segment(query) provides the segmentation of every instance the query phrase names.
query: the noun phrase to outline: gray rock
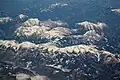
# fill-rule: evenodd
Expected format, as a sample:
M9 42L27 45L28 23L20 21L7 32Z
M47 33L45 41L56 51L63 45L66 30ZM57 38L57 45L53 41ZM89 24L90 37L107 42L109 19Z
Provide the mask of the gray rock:
M99 22L95 23L90 22L86 21L85 22L77 23L76 27L79 28L77 30L78 34L82 34L82 35L86 33L88 31L93 30L98 34L102 36L104 35L105 36L111 36L110 33L108 26L104 23Z
M60 22L50 21L42 22L42 23L37 19L30 19L28 20L21 25L23 26L21 26L16 30L14 35L17 40L25 41L28 40L26 41L31 41L32 43L32 41L37 43L46 42L50 41L50 40L55 38L57 37L61 37L66 35L70 35L71 34L71 30L68 28L62 27L63 25L64 24Z
M120 58L115 56L120 54L113 54L107 51L98 50L95 46L81 45L77 45L59 48L53 44L48 43L44 44L36 44L28 42L20 43L19 43L15 41L1 41L0 46L1 51L0 56L2 56L0 59L2 61L10 61L19 66L30 69L35 71L40 75L44 75L50 77L50 79L55 80L55 79L60 80L67 80L72 79L76 80L86 78L89 80L94 80L98 79L103 80L101 79L105 78L109 80L114 80L115 77L119 78L117 71L119 72ZM109 71L108 75L106 75L107 73L107 71ZM23 71L25 71L24 69Z
M1 25L2 24L7 23L13 21L13 19L9 17L1 17L0 20Z
M84 43L91 45L90 44L98 45L107 43L107 38L103 37L105 36L100 35L94 30L89 30L91 31L87 31L83 36L84 38L83 39Z
M119 15L120 15L120 9L112 9L111 11Z

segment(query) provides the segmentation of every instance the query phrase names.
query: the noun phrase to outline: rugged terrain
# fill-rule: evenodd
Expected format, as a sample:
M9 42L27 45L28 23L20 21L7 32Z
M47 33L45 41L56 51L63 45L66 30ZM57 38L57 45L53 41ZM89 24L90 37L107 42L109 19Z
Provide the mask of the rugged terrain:
M86 21L78 23L73 27L71 28L67 23L60 21L47 20L43 21L36 18L30 18L27 16L22 14L14 18L6 17L0 18L0 25L2 26L0 29L0 79L3 80L16 80L119 80L120 78L120 67L119 41L115 40L119 38L114 36L112 31L110 27L106 24L102 22L92 22ZM114 9L116 10L111 10L114 12L118 14L120 10ZM116 42L116 44L115 45L112 43ZM10 27L5 27L8 26Z

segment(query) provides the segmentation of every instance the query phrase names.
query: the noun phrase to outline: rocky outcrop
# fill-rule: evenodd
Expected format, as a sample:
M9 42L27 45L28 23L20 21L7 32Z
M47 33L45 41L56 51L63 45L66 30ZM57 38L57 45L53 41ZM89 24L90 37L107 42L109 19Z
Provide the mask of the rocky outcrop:
M12 36L14 32L21 24L22 23L28 19L28 16L21 14L19 15L18 16L14 18L8 17L1 17L0 20L0 27L1 25L0 29L4 32L5 35L4 38L1 39L11 39L14 37ZM0 30L0 32L1 32L1 31Z
M0 24L5 24L3 23L11 22L13 19L9 17L4 17L0 18Z
M57 21L53 21L49 19L48 21L41 21L41 25L42 25L53 28L60 27L65 27L65 28L70 26L66 23L59 20Z
M69 35L71 36L66 36L61 38L57 38L52 42L56 44L56 46L61 47L70 46L75 45L84 44L84 40L83 42L84 38L83 35Z
M112 9L111 11L119 15L120 15L120 9Z
M58 38L53 41L57 46L61 47L75 45L83 44L90 45L95 45L99 46L103 44L106 44L108 41L106 37L102 36L95 32L95 30L89 30L91 31L87 31L85 34L81 35L72 35L63 37L59 39Z
M36 18L32 18L22 23L23 20L27 18L26 16L21 14L16 19L19 24L14 32L13 38L11 38L16 40L0 40L0 61L7 61L11 62L15 64L15 66L21 66L20 71L19 71L15 74L16 78L23 79L40 80L42 79L49 80L80 80L78 79L85 80L105 80L114 80L119 79L120 72L120 68L117 66L120 66L120 55L118 54L112 54L111 52L107 51L104 49L102 49L103 45L108 45L107 48L109 48L108 44L110 40L111 36L110 31L107 25L104 23L99 22L95 23L89 22L87 21L79 23L73 28L69 28L69 26L65 23L61 21L55 21L49 20L45 21L41 21ZM37 72L35 73L38 73L33 76L29 74L23 73L27 71L25 70L31 70ZM17 67L13 69L13 72L15 72L18 67Z
M50 40L55 38L58 37L62 37L66 35L70 35L71 34L71 30L68 28L62 27L63 25L63 23L51 21L41 22L37 19L30 19L28 20L22 24L23 25L19 27L15 32L15 36L17 40L18 40L25 41L23 40L38 42L36 43L45 42L51 41ZM43 24L47 23L46 24L46 25Z
M85 22L77 23L76 26L78 28L77 31L78 34L84 34L88 31L93 30L97 33L102 36L110 36L110 32L108 26L104 23L99 22L95 23L90 22L86 21Z
M21 14L20 15L19 14L17 18L21 20L27 19L29 17L27 15Z
M101 22L96 23L88 22L87 21L79 23L78 24L74 29L70 29L67 24L60 21L50 21L52 20L44 21L40 21L37 19L30 19L25 22L15 31L14 35L15 39L21 42L24 41L28 41L38 43L42 43L51 42L56 43L59 47L66 46L74 45L85 44L92 45L90 44L94 45L98 45L99 47L99 45L108 43L108 42L111 38L112 36L110 35L110 31L106 24L104 23L99 23Z
M105 36L100 35L94 30L89 30L91 31L87 31L83 36L83 39L84 43L89 44L91 44L98 45L107 43L107 38L105 38Z
M44 75L50 77L50 79L55 80L61 80L62 77L62 80L72 80L70 79L76 80L81 79L86 80L84 79L91 80L97 80L95 79L103 80L103 78L109 80L117 80L114 78L119 78L119 70L120 68L118 67L120 64L120 58L118 54L113 54L107 51L98 50L97 47L88 45L77 45L64 47L60 48L53 44L54 43L36 44L28 42L19 43L15 41L4 41L2 40L0 44L0 57L1 61L10 61L19 66L36 71L39 75ZM106 75L107 72L107 77Z

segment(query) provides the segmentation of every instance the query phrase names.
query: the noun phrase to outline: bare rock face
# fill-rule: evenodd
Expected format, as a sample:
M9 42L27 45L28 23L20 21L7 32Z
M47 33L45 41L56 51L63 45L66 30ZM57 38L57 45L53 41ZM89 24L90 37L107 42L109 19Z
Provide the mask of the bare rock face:
M17 27L19 27L21 23L25 22L26 20L28 20L29 17L27 15L24 15L24 14L19 14L18 16L16 16L16 18L14 18L14 21L16 24L15 26L17 25ZM18 24L18 25L17 24Z
M23 23L23 26L26 27L31 27L36 25L37 26L38 25L39 27L39 23L40 21L36 18L34 19L32 18L28 20Z
M13 19L9 17L4 17L0 18L0 24L5 24L3 23L11 22Z
M116 78L120 79L119 78L119 73L120 67L118 67L120 64L120 59L119 54L113 54L107 51L98 50L96 46L88 45L76 45L64 47L60 48L53 44L54 43L36 44L28 42L19 43L15 41L7 41L2 40L0 43L0 55L1 56L0 59L2 61L10 61L19 66L36 71L39 75L43 75L48 77L52 80L71 80L69 79L77 80L81 79L85 80L86 78L89 80L94 80L98 79L101 80L105 79L109 80L113 80ZM19 78L21 74L18 74L18 76ZM29 75L23 74L28 77ZM37 77L33 76L31 79L34 77L35 78ZM23 71L25 71L24 69ZM42 78L44 78L43 76Z
M120 15L120 9L112 9L111 11L119 15Z
M89 30L91 31L88 31L83 35L84 39L83 37L84 41L83 39L84 43L88 44L92 44L96 45L105 44L105 42L107 42L105 37L100 35L94 30Z
M87 21L79 23L78 23L77 27L76 27L73 29L69 28L67 24L68 23L64 23L60 21L54 21L50 20L46 21L41 21L35 18L36 19L32 19L32 18L28 20L23 23L14 33L14 38L19 41L21 42L24 41L28 41L36 43L41 43L52 42L59 46L59 47L66 46L74 45L85 44L92 45L90 44L94 45L98 45L98 46L102 44L105 44L111 39L112 35L110 35L110 31L106 24L104 23L99 23L101 22L95 23L87 22Z
M47 20L49 21L41 21L40 25L42 25L52 28L61 27L65 27L65 28L70 26L66 23L59 20L57 21Z
M0 20L0 27L1 25L0 29L3 30L4 34L5 34L4 38L1 39L12 39L13 37L11 36L15 33L14 32L21 24L22 23L28 19L28 16L21 14L19 15L18 16L14 18L8 17L1 17ZM1 31L0 30L0 32L1 32Z
M50 21L52 20L44 21L40 21L37 19L30 19L25 22L15 31L14 36L16 40L21 41L28 41L38 43L52 42L58 44L60 46L65 46L69 45L67 46L78 44L90 44L88 45L92 44L94 45L98 44L96 45L100 44L99 45L104 43L104 45L107 41L108 36L109 37L111 38L111 36L108 28L106 24L102 23L99 22L95 24L96 23L86 22L81 22L78 27L79 28L71 29L67 27L64 26L68 26L67 25L59 21L58 22L56 21ZM74 35L74 31L77 31L75 32L79 34L78 35Z
M22 20L26 18L28 18L28 16L23 14L19 14L21 15L18 15L18 17L21 21Z
M66 35L70 35L71 34L71 30L68 28L66 28L62 27L62 23L58 22L59 23L55 22L53 24L53 21L51 21L49 22L48 20L48 24L44 25L45 24L41 22L37 19L30 19L28 20L22 24L23 25L19 27L15 32L15 37L20 40L24 41L25 40L39 42L37 43L42 42L50 41L50 39L53 39L57 37L61 37Z
M78 23L75 28L69 28L67 24L61 21L55 21L49 20L45 21L41 21L36 18L31 18L21 24L17 28L14 32L14 36L13 36L15 40L0 40L0 61L6 61L13 62L15 65L16 69L11 66L14 69L10 70L17 73L13 73L17 79L17 80L21 79L42 80L90 80L114 80L119 79L120 71L120 55L118 54L112 54L111 52L103 50L104 49L101 50L100 46L104 44L106 45L109 39L111 38L110 31L106 24L100 22L94 23L86 21L84 22ZM26 16L21 14L18 18L21 20L25 18ZM38 74L35 74L31 76L31 70L36 72ZM17 66L23 67L21 68L16 67ZM0 33L2 33L2 29L1 31Z
M56 46L61 47L69 46L83 44L85 42L83 41L84 39L83 35L72 35L68 36L65 36L61 38L57 38L52 42L56 44Z
M107 25L104 23L99 22L95 23L90 22L86 21L85 22L77 23L78 31L76 31L80 34L84 34L88 31L93 30L100 35L109 36L110 32L109 34L109 29Z
M103 44L106 44L108 40L107 39L105 36L100 35L94 30L89 30L91 31L87 31L85 34L81 35L72 35L63 37L59 39L55 39L53 42L57 45L61 47L66 46L77 45L82 44L91 45L95 45L99 46Z

